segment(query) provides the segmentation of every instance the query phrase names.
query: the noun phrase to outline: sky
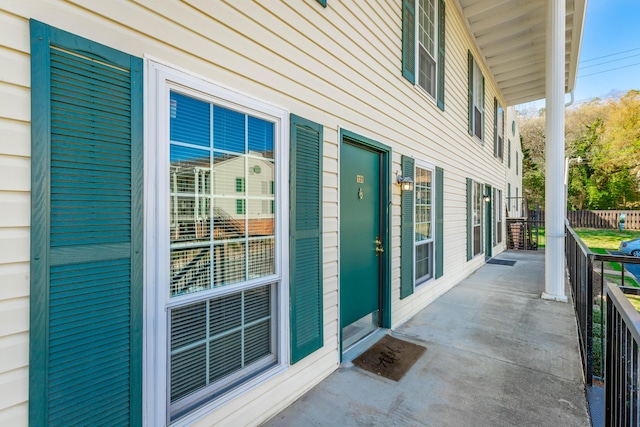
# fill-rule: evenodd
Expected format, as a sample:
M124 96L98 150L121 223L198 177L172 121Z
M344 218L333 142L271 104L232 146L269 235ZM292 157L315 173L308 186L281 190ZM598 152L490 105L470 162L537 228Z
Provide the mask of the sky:
M626 92L631 89L640 89L640 0L588 0L576 83L574 92L575 98L575 103L585 102L595 97L605 98L613 92ZM528 108L532 106L539 108L544 106L544 101L522 105Z

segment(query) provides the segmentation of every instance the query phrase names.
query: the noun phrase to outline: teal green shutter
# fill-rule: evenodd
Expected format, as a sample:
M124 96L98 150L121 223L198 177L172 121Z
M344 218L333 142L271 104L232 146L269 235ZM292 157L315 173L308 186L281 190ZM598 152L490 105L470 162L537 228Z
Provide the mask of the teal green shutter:
M439 33L438 42L438 51L437 72L438 76L437 99L437 104L440 109L444 111L445 85L445 0L439 0L438 11L438 29Z
M468 51L468 133L473 136L474 135L473 120L474 116L473 95L473 81L474 61L473 57L470 51Z
M472 257L473 236L472 223L472 211L473 213L472 201L473 181L467 177L466 184L466 195L467 227L467 261L469 261Z
M31 25L32 121L31 286L29 425L142 425L142 241L143 233L142 60L32 20Z
M498 98L494 97L494 110L493 108L494 114L494 157L498 157L498 104L497 99Z
M291 363L295 363L323 346L322 233L322 184L323 126L291 114L290 175L290 307L291 345Z
M413 258L414 250L414 191L405 191L403 190L401 194L401 272L400 299L404 298L412 294L414 289L414 262ZM414 159L407 156L402 156L401 162L402 176L407 177L414 178Z
M403 76L413 84L415 84L415 78L416 60L415 56L416 42L415 38L416 34L415 27L415 0L403 0L402 29L402 68Z
M436 167L435 194L435 251L436 256L435 279L443 276L443 243L444 236L443 213L443 187L444 189L443 180L443 169L439 167Z
M245 192L245 182L244 178L238 177L236 179L236 192Z
M321 4L325 9L327 6L327 0L317 0L319 4Z
M483 75L482 80L482 108L481 112L482 112L481 118L482 116L481 123L481 141L485 142L485 88L485 79Z

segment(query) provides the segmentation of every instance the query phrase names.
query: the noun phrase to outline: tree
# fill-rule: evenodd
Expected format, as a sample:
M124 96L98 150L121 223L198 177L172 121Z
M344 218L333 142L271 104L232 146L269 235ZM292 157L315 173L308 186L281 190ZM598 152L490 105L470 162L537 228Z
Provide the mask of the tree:
M565 156L572 158L582 157L583 163L572 163L569 175L568 196L568 209L607 209L640 208L640 92L633 89L620 98L603 100L597 98L585 104L578 105L566 110L565 121ZM544 202L545 126L544 110L540 110L537 115L530 112L519 118L523 151L523 195L533 201Z

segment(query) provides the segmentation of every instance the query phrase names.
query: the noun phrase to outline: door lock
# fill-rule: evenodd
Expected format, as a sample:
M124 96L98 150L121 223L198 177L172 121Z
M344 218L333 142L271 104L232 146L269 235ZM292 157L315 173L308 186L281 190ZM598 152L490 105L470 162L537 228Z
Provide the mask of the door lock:
M376 237L375 242L376 246L375 250L376 252L376 256L378 256L385 251L382 245L382 242L379 237Z

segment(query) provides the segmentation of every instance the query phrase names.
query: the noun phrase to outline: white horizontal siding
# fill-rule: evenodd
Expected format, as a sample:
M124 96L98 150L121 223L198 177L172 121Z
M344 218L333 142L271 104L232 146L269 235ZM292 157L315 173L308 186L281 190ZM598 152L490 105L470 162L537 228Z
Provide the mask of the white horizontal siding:
M159 2L152 0L97 2L90 0L24 0L5 5L0 13L0 61L5 65L0 72L0 203L6 208L0 214L0 314L11 311L17 319L28 320L29 199L30 177L29 17L134 55L152 57L206 77L231 88L286 108L291 112L324 125L323 208L324 348L291 367L288 371L226 405L201 421L203 426L225 421L230 424L255 424L276 413L337 367L339 342L339 285L338 128L344 128L392 147L392 180L400 166L400 155L412 155L444 168L444 276L423 286L407 299L399 300L400 266L400 190L392 185L391 228L393 323L397 326L482 264L483 256L466 263L466 177L504 189L505 165L493 157L493 96L500 98L492 79L472 43L455 4L447 2L445 112L438 110L433 99L408 83L401 75L401 1L377 0L366 2L332 2L324 9L315 0L255 1L186 0L182 2ZM467 53L471 48L486 76L485 141L483 145L467 134ZM27 327L21 323L13 328L0 329L0 344L12 347L6 359L0 359L0 381L16 381L27 390L26 358L22 342ZM19 419L26 423L25 392L22 397L0 401L0 419ZM16 284L9 290L4 283ZM280 397L275 405L273 395Z
M0 413L0 420L6 418L15 420L16 424L5 424L15 426L28 426L27 413L20 410L16 411L13 408L24 406L28 398L28 368L25 367L0 374L0 405L3 409Z

